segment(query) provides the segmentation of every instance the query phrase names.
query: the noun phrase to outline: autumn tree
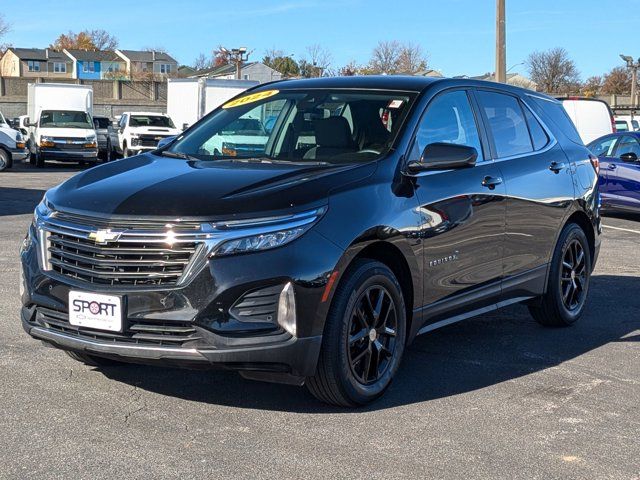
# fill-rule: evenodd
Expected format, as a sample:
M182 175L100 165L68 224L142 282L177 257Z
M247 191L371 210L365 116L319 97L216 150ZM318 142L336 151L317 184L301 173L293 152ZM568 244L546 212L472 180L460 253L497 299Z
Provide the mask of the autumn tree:
M350 61L349 63L338 69L337 75L341 76L354 76L358 74L359 72L359 68L355 61Z
M101 29L94 30L86 30L76 33L70 31L66 34L62 34L49 46L55 50L70 49L99 50L115 50L118 46L118 40L106 31Z
M608 73L604 75L602 87L602 93L609 94L629 94L631 91L632 76L630 71L625 67L620 66L614 68Z
M536 51L531 53L527 58L525 62L528 68L531 80L537 84L539 90L549 93L570 93L577 90L579 85L580 80L579 73L574 62L570 59L566 50L558 47L545 51Z

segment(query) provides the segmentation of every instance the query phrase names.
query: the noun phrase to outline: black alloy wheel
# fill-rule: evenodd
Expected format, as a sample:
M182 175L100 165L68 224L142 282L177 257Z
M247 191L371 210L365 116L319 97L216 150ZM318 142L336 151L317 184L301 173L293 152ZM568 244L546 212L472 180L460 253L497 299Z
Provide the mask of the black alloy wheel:
M570 243L565 246L562 263L561 274L561 291L563 304L570 312L580 308L585 298L585 286L587 279L585 250L582 245L577 239L573 239Z
M368 385L377 381L383 376L390 364L391 359L395 350L397 325L396 304L384 287L377 285L369 288L361 294L351 313L351 322L349 327L348 350L349 365L353 374L358 381L364 385Z

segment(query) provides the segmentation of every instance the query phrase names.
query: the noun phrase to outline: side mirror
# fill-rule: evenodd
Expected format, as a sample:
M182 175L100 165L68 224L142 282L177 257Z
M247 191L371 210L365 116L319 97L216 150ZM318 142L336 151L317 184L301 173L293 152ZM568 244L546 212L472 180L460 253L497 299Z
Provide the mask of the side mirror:
M37 122L32 122L30 118L28 117L27 116L24 120L24 125L28 127L35 127L37 126Z
M638 157L636 153L632 152L627 152L629 153L625 153L620 156L620 159L625 162L633 163L638 161Z
M189 124L185 122L186 123L183 123L182 127L182 131L186 130L189 126Z
M475 165L478 155L477 150L473 147L462 145L446 143L434 143L426 146L421 156L420 161L412 161L407 164L407 173L412 174L432 170L442 170L464 168L471 167Z

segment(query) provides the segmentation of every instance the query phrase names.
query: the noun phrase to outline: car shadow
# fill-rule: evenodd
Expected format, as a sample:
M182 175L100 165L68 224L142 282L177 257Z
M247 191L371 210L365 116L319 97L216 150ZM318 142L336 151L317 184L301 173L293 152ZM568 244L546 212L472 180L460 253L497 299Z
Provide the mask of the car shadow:
M538 325L529 315L525 306L518 305L449 326L419 337L408 347L396 378L387 392L380 400L358 411L372 411L434 400L480 389L540 371L573 359L611 342L639 342L640 335L632 334L640 328L640 296L632 296L627 293L640 290L640 277L597 275L592 278L590 298L584 316L577 324L569 328L545 328ZM131 365L99 369L106 377L149 391L193 401L244 408L321 414L352 411L325 405L316 400L303 388L250 381L242 378L235 372L223 371L192 371Z

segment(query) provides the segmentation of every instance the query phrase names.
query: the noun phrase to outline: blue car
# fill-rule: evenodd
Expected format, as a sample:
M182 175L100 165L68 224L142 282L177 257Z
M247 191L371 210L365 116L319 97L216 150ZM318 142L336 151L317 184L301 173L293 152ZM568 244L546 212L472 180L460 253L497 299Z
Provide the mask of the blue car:
M590 143L588 147L594 155L598 156L600 165L599 184L603 210L626 210L640 213L640 132L620 132L601 137Z

